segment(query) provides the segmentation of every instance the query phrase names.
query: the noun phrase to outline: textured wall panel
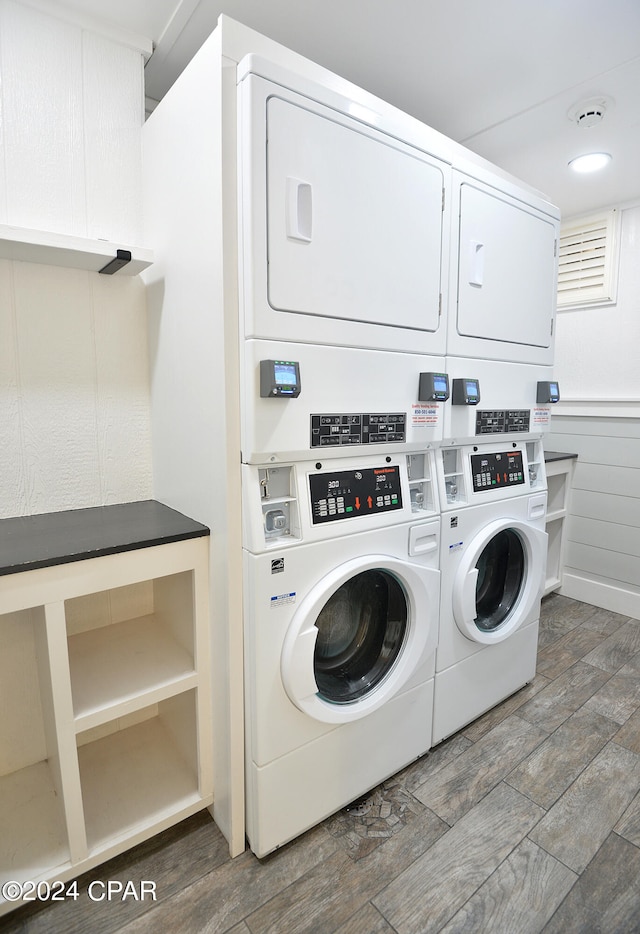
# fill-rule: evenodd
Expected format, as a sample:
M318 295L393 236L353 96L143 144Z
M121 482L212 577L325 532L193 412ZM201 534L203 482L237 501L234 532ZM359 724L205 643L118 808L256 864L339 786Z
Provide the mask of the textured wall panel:
M143 61L140 53L89 32L84 32L82 41L83 51L84 124L86 161L87 235L92 238L139 244L141 240L141 128L143 121Z
M32 264L0 263L0 321L3 339L0 348L0 410L2 482L0 486L0 516L4 517L152 498L152 480L145 302L144 287L137 278L112 279L93 273Z
M19 402L16 323L13 296L13 265L8 261L0 261L0 515L6 516L14 514L13 510L24 504L26 499L21 412Z
M5 159L6 215L2 220L12 225L86 236L86 208L83 137L81 34L80 29L9 0L2 0L0 8L0 55Z
M15 262L15 298L17 322L18 355L27 493L26 512L31 513L94 505L100 502L100 486L97 465L97 432L95 354L89 273Z
M91 278L95 333L97 449L100 472L100 503L105 504L151 498L152 487L150 417L145 291L143 283L137 278L122 278L101 276L94 274Z

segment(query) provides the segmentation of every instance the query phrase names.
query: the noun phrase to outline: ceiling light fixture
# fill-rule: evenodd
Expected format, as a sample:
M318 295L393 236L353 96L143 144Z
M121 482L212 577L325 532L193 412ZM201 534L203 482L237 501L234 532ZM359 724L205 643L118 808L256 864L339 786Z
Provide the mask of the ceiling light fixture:
M599 171L609 164L611 160L611 155L607 153L599 152L581 155L571 160L568 164L573 171L582 174Z

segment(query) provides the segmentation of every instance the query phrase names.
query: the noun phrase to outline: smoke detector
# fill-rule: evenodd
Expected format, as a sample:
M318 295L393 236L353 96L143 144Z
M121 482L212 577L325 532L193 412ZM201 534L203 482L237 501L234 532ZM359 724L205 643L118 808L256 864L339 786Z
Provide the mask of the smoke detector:
M602 121L606 113L613 105L613 100L605 97L599 97L582 101L576 104L569 110L568 115L570 121L583 128L590 128L599 125Z

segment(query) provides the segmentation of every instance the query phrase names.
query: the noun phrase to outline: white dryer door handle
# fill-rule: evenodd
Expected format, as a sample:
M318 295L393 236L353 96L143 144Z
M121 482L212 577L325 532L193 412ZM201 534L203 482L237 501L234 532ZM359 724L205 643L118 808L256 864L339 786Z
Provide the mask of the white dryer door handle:
M482 287L484 278L484 243L476 240L469 240L469 284L478 287Z
M311 184L292 177L287 177L286 182L286 233L288 238L304 242L311 242L312 236L312 191Z
M473 567L463 579L460 606L464 619L470 622L474 620L477 616L476 599L476 592L478 576L478 571L477 567Z
M301 698L314 697L318 690L314 674L314 658L315 646L318 634L318 628L313 624L308 630L299 633L293 645L288 670L290 690L294 692L296 697Z

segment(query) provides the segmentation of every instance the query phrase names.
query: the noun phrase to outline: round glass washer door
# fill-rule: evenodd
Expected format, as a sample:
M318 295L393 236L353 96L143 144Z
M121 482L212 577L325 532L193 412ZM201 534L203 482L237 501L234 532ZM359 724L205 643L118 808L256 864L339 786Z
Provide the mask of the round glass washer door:
M453 593L453 610L455 621L462 634L476 642L488 644L502 641L527 622L541 594L545 569L546 533L525 523L506 518L490 524L475 537L465 551L456 574Z
M346 563L319 581L300 605L293 618L284 643L281 658L281 673L285 690L297 707L320 721L340 723L358 719L378 708L404 685L428 650L433 652L437 636L438 572L414 566L386 556L367 556Z

